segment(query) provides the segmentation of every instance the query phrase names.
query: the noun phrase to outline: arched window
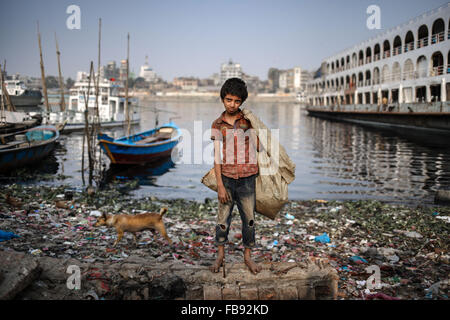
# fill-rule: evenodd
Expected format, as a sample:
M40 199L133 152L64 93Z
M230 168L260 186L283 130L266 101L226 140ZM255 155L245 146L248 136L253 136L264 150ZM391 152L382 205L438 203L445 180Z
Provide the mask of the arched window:
M417 60L417 73L418 77L425 77L427 76L428 68L427 61L426 57L422 55Z
M370 47L367 47L366 50L366 63L371 63L372 61L372 51Z
M334 62L331 63L331 68L333 74L335 71L335 67Z
M365 84L366 86L370 86L371 84L371 75L370 70L366 70L365 75Z
M352 67L356 67L357 65L357 54L355 53L353 53L352 58Z
M345 65L345 61L343 57L341 59L341 69L344 70Z
M375 69L374 67L373 76L373 83L374 85L379 84L380 84L380 71L378 67L376 67Z
M422 25L418 30L418 37L417 48L421 48L427 46L428 44L428 29L426 25Z
M350 87L350 77L348 74L346 77L346 81L345 86L347 89Z
M350 67L350 57L351 56L347 55L346 60L346 69L349 69Z
M447 68L447 73L450 73L450 50L448 53Z
M359 72L358 75L358 87L362 87L364 85L363 80L364 82L364 76L362 72Z
M390 42L387 40L385 40L383 44L383 59L391 57L390 56Z
M445 24L443 19L438 19L433 23L432 30L431 44L435 44L444 41L445 35Z
M353 74L352 75L350 86L352 88L356 86L356 76L357 75Z
M364 64L364 54L362 50L360 50L359 53L358 62L358 66L360 66Z
M400 36L396 36L394 40L393 47L393 56L401 54L402 50L402 42Z
M376 61L380 60L381 56L380 55L380 45L378 44L377 43L374 47L374 61Z
M439 51L438 51L434 53L433 54L431 58L432 62L432 69L430 75L431 76L438 76L443 74L443 56L441 52Z
M408 31L405 38L405 42L404 51L405 53L410 51L414 50L414 36L412 32L413 31Z
M414 65L411 59L409 59L405 61L405 62L403 70L403 80L409 80L414 79Z

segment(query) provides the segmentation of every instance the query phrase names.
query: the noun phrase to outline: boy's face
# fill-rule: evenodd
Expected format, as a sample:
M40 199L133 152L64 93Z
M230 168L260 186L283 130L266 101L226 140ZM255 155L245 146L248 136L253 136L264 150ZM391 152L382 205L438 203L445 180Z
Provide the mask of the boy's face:
M228 114L233 115L237 113L239 108L240 107L242 103L242 99L236 96L229 94L228 94L224 97L223 101L225 109Z

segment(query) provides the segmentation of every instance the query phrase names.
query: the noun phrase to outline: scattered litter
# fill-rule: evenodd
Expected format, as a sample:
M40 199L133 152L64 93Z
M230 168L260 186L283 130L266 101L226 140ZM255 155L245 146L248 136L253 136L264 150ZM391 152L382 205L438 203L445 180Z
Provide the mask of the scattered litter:
M325 243L329 243L330 241L330 239L327 233L325 232L320 236L316 236L315 239L316 242Z
M18 238L20 237L12 232L8 232L6 231L0 230L0 242L9 240L14 238Z

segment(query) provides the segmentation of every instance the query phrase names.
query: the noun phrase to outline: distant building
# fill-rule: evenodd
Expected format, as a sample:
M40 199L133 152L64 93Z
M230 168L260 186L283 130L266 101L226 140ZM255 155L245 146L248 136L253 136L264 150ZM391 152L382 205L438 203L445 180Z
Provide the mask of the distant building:
M242 78L242 74L243 74L241 66L239 63L235 63L230 59L228 63L224 63L221 65L220 76L220 81L222 85L227 79L236 77L238 78Z
M116 66L116 62L114 61L110 61L104 68L104 75L103 73L104 78L109 79L113 78L118 79L119 77L119 70Z
M155 71L149 66L148 61L148 56L146 56L144 65L141 66L139 76L140 77L144 79L146 79L144 80L151 83L157 81L157 75Z
M88 78L88 73L83 71L79 71L77 72L76 81L79 82L85 80L89 79Z
M177 77L179 78L174 78L173 83L174 86L182 89L183 90L197 90L197 89L199 85L199 80L195 78L189 77Z
M127 61L128 60L124 59L120 61L122 62L121 63L119 71L119 80L125 82L127 77Z

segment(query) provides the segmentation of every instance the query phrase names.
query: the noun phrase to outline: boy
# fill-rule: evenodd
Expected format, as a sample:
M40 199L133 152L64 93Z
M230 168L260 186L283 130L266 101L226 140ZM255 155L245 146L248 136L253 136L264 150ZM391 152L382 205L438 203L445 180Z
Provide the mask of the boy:
M251 123L243 117L240 107L248 97L247 87L244 81L238 78L231 78L226 81L221 89L221 97L225 110L218 119L213 122L211 139L214 140L214 167L218 190L218 213L216 231L216 243L218 247L217 259L210 268L212 272L218 272L223 263L224 257L224 246L227 241L234 206L236 202L242 221L242 236L244 247L244 262L252 273L256 274L261 271L261 266L257 265L250 257L251 249L255 244L255 234L254 211L256 202L255 189L255 180L258 173L258 167L256 159L256 151L259 146L259 142L251 129ZM223 162L220 158L220 141L223 141Z

